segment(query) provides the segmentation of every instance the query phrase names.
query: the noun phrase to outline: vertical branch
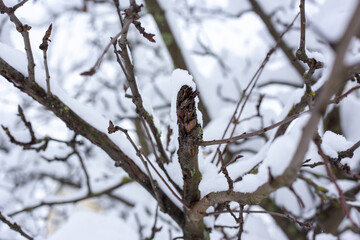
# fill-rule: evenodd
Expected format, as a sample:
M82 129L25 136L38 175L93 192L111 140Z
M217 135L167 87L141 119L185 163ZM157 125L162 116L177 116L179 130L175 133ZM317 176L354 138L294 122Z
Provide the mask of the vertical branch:
M50 37L52 29L52 25L51 23L47 30L43 38L42 42L39 47L43 52L44 64L46 76L47 94L49 96L51 95L50 86L50 77L48 65L47 60L47 58L48 42L52 41L50 39Z
M324 162L325 168L328 176L335 186L337 190L339 195L339 199L345 215L347 217L354 227L356 227L356 225L350 216L350 212L346 202L344 194L337 182L337 179L332 169L331 170L330 160L329 156L326 155L323 150L321 146L322 140L318 133L316 131L314 138L314 142L317 147L319 155L321 156Z
M184 200L188 207L193 202L200 200L200 191L197 189L201 179L201 175L198 166L198 137L200 133L200 125L197 121L195 102L195 98L198 92L192 90L192 88L188 86L183 86L180 90L177 97L177 122L179 126L179 148L178 152L179 160L182 169L184 182Z
M240 203L239 204L240 209L239 212L239 216L238 220L239 226L238 236L238 240L241 240L241 237L244 230L243 228L244 222L244 218L243 214L244 210L244 205Z
M183 199L186 205L190 207L196 202L200 200L200 192L198 187L201 180L201 174L198 165L198 154L200 130L201 128L197 120L195 99L198 93L197 91L193 91L191 87L183 85L178 93L176 106L177 116L177 122L179 130L178 138L179 144L178 155L179 161L182 171L184 183L183 188ZM189 212L185 208L185 220L184 239L202 239L205 231L205 226L202 221L192 222L188 216Z
M227 180L229 188L229 191L232 191L233 190L233 186L234 182L233 181L229 175L227 170L225 162L222 156L222 154L220 150L221 149L217 149L219 156L219 158L221 162L221 167L220 171L224 174Z
M306 39L306 26L305 5L305 0L300 0L300 6L299 4L300 12L300 24L301 28L300 33L300 41L298 50L296 52L296 58L301 61L308 65L309 69L303 76L306 87L306 92L308 95L311 93L311 89L312 81L311 79L316 69L322 68L323 67L323 63L313 58L309 58L306 53L305 47Z
M26 53L28 62L28 73L30 82L34 82L35 80L35 65L31 47L29 35L29 31L31 28L31 26L22 23L15 14L15 10L16 10L28 1L26 0L21 2L16 5L12 8L6 7L6 6L3 1L4 0L0 0L0 13L6 13L9 17L10 19L16 26L17 31L20 32L23 38Z
M132 100L136 107L136 112L146 121L149 126L154 138L157 145L158 150L162 158L162 161L158 161L158 163L161 167L164 163L169 163L169 159L166 153L160 138L158 130L155 125L153 120L153 116L150 115L145 109L143 105L143 101L138 88L136 81L134 72L134 68L131 62L127 48L127 38L126 33L122 35L119 41L119 45L121 49L120 54L123 60L124 67L125 67L124 72L127 77L128 82L130 89L132 93Z
M303 163L304 157L308 149L309 143L317 129L318 124L320 119L326 111L330 99L337 90L344 87L347 81L346 80L348 76L347 71L347 67L344 63L344 58L349 45L350 41L357 32L360 27L360 2L358 2L356 6L353 14L341 39L336 43L335 48L336 52L335 53L334 62L329 77L322 87L323 88L320 94L316 97L315 105L310 118L305 126L304 126L302 135L289 166L285 171L289 176L293 175L296 176L300 167Z
M305 0L300 0L300 6L299 4L300 12L300 26L301 24L300 39L299 50L305 53L305 42L306 26L305 9Z
M243 91L239 100L236 105L235 109L223 133L222 138L223 139L229 130L232 123L234 124L230 134L230 137L232 137L238 125L239 121L247 102L255 87L266 65L269 61L271 56L275 52L279 45L283 37L292 27L299 14L297 14L291 23L279 37L279 39L276 43L268 52L263 61L251 79L246 87ZM217 151L216 151L212 160L213 163L217 155ZM223 152L227 149L228 145L227 143L226 145ZM220 144L217 149L220 149L221 145L222 144ZM238 111L240 107L240 111L238 113ZM217 166L219 162L218 160L217 164Z
M88 188L88 194L91 195L92 193L90 182L90 177L87 170L83 159L79 152L74 147L75 154L78 158L81 165L81 167L83 170L85 176L87 188Z
M123 21L122 16L121 18L120 5L119 0L113 0L114 4L116 8L117 13L121 26L122 28L124 24Z

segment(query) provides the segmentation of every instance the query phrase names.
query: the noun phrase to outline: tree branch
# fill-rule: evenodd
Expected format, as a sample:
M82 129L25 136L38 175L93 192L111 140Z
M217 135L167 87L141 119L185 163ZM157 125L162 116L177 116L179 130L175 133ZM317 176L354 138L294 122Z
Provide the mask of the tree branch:
M17 223L13 223L8 220L1 212L0 210L0 221L1 221L10 227L10 229L11 229L19 233L24 237L27 239L31 240L35 239L30 236L24 231L22 229Z
M2 0L0 0L0 13L6 13L9 17L10 19L16 26L17 31L20 32L23 38L26 53L28 62L28 75L30 82L34 82L35 78L35 64L32 52L30 40L29 35L29 31L31 28L29 25L25 24L25 25L19 20L15 14L15 10L17 9L27 2L27 0L19 3L12 8L6 7Z
M150 181L147 175L143 173L130 157L125 154L117 145L113 143L105 133L99 131L79 116L56 96L47 96L47 92L38 85L36 83L32 84L19 72L11 66L0 57L0 74L17 88L31 97L42 105L48 110L52 112L60 119L64 121L68 128L83 136L102 149L129 174L129 176L142 185L148 192L154 196ZM160 188L159 193L165 206L166 212L181 226L185 223L181 216L183 211L177 207Z
M304 129L296 151L290 163L282 175L272 179L258 188L254 193L245 193L229 191L214 192L207 195L194 205L191 210L190 218L194 221L199 221L205 216L207 208L217 203L223 203L229 201L234 201L243 204L259 204L261 200L280 187L286 186L290 187L297 177L299 169L302 165L305 154L308 149L308 145L317 127L319 120L324 113L331 97L334 93L346 83L347 73L347 68L343 62L345 54L351 39L360 27L360 1L356 7L349 24L342 37L336 45L336 50L335 61L328 79L325 83L321 92L316 100L315 106L313 110L310 118Z

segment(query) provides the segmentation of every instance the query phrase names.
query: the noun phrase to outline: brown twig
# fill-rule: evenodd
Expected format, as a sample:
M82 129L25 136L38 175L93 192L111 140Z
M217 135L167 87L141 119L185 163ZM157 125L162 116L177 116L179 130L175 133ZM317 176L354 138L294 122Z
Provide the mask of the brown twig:
M66 200L48 201L43 201L38 204L26 207L21 210L19 210L9 214L12 217L20 213L32 211L40 207L45 206L61 205L66 204L75 203L83 200L102 196L108 194L121 187L133 181L121 181L121 182L115 185L97 193L87 194L84 196Z
M226 143L230 143L238 140L243 139L249 138L254 136L258 136L270 130L282 125L290 122L304 114L310 112L310 110L297 114L295 114L281 121L264 128L260 130L255 131L250 133L244 133L240 135L220 140L200 141L199 144L201 146L206 146L220 144Z
M127 73L126 74L126 70L121 60L119 55L119 51L118 51L116 46L117 44L115 41L113 45L114 47L114 51L116 58L116 59L120 66L124 74L126 79L128 80L126 81L129 81L129 77ZM131 96L130 98L132 98Z
M311 86L312 84L311 79L316 69L322 68L323 67L323 63L314 59L315 58L309 58L306 53L305 44L306 25L305 8L305 0L300 0L300 6L299 4L300 12L300 24L301 28L300 33L300 41L299 48L296 52L296 55L297 59L303 62L308 65L309 69L304 75L303 77L305 82L306 90L307 94L311 93Z
M244 205L240 204L239 205L240 207L238 220L239 226L238 236L238 240L241 240L241 237L244 230L243 225L244 227L244 218L243 214L244 212Z
M97 129L82 118L72 109L57 97L53 96L47 97L46 91L36 83L31 85L26 77L0 57L0 75L4 77L9 82L13 84L15 88L28 95L43 106L49 111L53 113L66 124L67 127L72 130L88 139L93 144L103 149L114 162L130 175L130 177L136 181L154 197L154 193L149 178L135 163L133 159L126 155L120 147L111 140L107 134ZM165 206L166 213L170 215L180 226L184 225L184 219L182 216L183 211L173 202L163 190L159 188L158 191Z
M146 33L144 28L142 28L140 22L136 21L140 18L139 14L138 14L143 6L141 3L141 5L137 5L135 1L131 1L130 7L129 8L125 10L125 17L124 21L121 21L122 25L122 30L117 34L113 37L112 36L111 40L105 48L93 67L89 70L81 73L80 75L85 76L91 76L96 73L96 69L100 66L101 62L105 55L108 51L111 46L112 45L116 44L117 41L119 37L127 33L127 32L132 22L138 30L139 30L142 35L150 41L155 42L153 38L154 34L152 34ZM117 4L115 0L115 4L117 7Z
M299 195L298 195L293 187L294 186L290 186L289 188L292 193L294 194L300 205L304 210L305 206L305 205L303 201Z
M24 237L27 239L31 240L35 239L34 238L28 235L17 223L13 223L8 220L1 212L0 210L0 221L1 221L10 227L10 229L11 229L19 233Z
M161 231L162 229L162 227L156 227L158 218L158 206L156 206L154 221L154 223L151 229L151 233L150 237L145 238L144 240L153 240L155 237L156 233Z
M125 19L123 27L121 31L113 37L111 39L107 46L105 48L100 56L93 67L90 68L90 70L83 72L79 75L86 76L91 76L95 74L96 72L96 70L100 65L106 53L107 53L111 46L112 45L116 44L117 40L123 33L127 32L129 27L132 22L132 19Z
M16 10L20 7L27 2L27 0L21 2L17 4L12 8L6 7L3 1L4 0L0 0L0 13L6 13L9 17L10 19L16 26L17 31L20 32L23 38L26 53L28 62L28 76L31 83L35 82L35 64L32 52L30 40L29 35L29 31L31 28L31 26L22 23L15 14L15 10Z
M154 181L152 177L149 169L147 165L148 162L152 168L175 197L176 198L181 202L184 207L188 209L188 208L184 202L175 192L168 184L151 162L150 159L148 159L146 155L145 155L141 152L133 141L129 134L127 130L113 124L112 121L109 121L108 133L111 134L111 133L115 133L116 131L120 131L124 133L136 151L139 158L140 158L144 165L148 173L150 179L151 179L153 190L155 195L157 195L157 188ZM158 204L161 204L161 199L156 199L158 200ZM161 205L159 206L162 207Z
M357 226L356 225L350 216L350 212L346 203L345 198L343 192L339 186L337 182L337 179L334 173L331 168L329 156L328 156L324 153L322 148L321 145L322 141L320 136L319 134L315 134L314 138L314 142L317 147L319 155L321 156L324 161L325 168L328 176L335 186L338 192L341 205L343 209L345 215L349 220L352 224L353 226Z
M27 121L22 109L19 104L18 108L18 112L21 119L24 124L28 130L31 138L31 140L27 142L21 142L15 139L15 137L11 134L9 129L5 126L1 125L6 134L9 138L11 142L15 144L23 147L23 149L27 150L32 149L38 151L42 151L46 149L49 141L50 140L49 136L42 139L37 139L33 130L31 122ZM35 145L40 143L43 142L43 144L37 147L32 147Z
M134 21L133 23L136 28L144 37L145 38L151 42L155 43L156 42L153 37L156 35L154 34L153 34L145 32L145 28L142 27L140 22L138 21Z
M82 185L80 181L78 182L74 182L69 179L70 178L58 177L58 176L47 173L42 173L38 174L30 174L28 178L29 179L33 180L35 179L39 179L48 178L59 183L63 185L67 185L73 188L77 188L78 189L82 188ZM135 206L135 204L111 192L108 192L104 194L108 196L108 197L118 201L126 205L126 206L131 208ZM120 181L123 182L133 182L133 180L127 177L125 177ZM27 182L27 180L24 181Z
M311 228L311 224L310 223L302 222L291 216L287 214L284 214L276 212L260 210L242 210L243 213L247 213L249 214L254 213L267 214L275 216L289 219L289 220L298 224L303 227L310 228ZM210 212L206 213L206 216L217 215L225 213L230 213L227 211L219 211L215 212ZM231 210L234 212L240 212L240 210Z
M220 149L217 149L221 163L221 167L220 171L224 174L227 180L229 188L229 191L232 191L233 190L233 186L234 182L233 181L230 177L227 170L226 166L221 153Z
M88 190L88 195L91 195L92 193L90 182L90 177L87 170L83 159L79 152L77 151L75 147L74 146L74 150L75 154L78 158L85 176L87 188Z
M275 51L279 45L281 40L286 33L290 30L299 15L298 13L294 18L292 22L279 37L279 39L276 43L275 46L270 49L265 57L263 61L255 73L245 89L244 89L242 94L228 123L226 127L222 136L223 140L230 127L231 123L235 122L234 123L234 126L230 135L231 138L235 132L238 123L247 102L258 80L261 75L263 70L270 59L271 56ZM238 114L236 117L237 111L239 110L241 102L243 102L241 109ZM216 157L217 151L216 151L213 158L212 163ZM223 142L219 142L218 145L219 143L218 149L220 149L220 147ZM226 144L225 150L227 148L228 144L229 143L225 142ZM246 92L250 89L248 94L246 96Z
M72 147L76 144L82 145L83 143L81 141L77 141L75 140L76 136L76 134L75 134L73 139L69 141L65 141L57 139L52 138L48 136L41 138L40 139L36 137L34 132L32 126L31 122L27 120L24 113L22 108L21 108L19 104L18 109L18 113L22 121L28 130L31 138L31 140L27 142L23 142L16 140L14 136L13 136L8 128L2 125L1 126L10 140L10 142L14 143L15 145L22 146L24 150L34 150L38 152L41 151L45 151L50 141L56 142L63 143L71 147ZM68 157L55 159L56 160L60 160L64 161L69 157L72 155L68 155ZM38 144L42 144L38 146L37 147Z
M308 167L313 168L319 166L324 165L324 162L316 162L312 164L303 164L302 167Z
M338 104L341 101L351 93L356 90L359 89L360 89L360 86L355 86L357 87L354 87L349 90L341 95L334 98L335 99L330 100L330 103Z
M149 177L152 188L153 191L156 199L161 209L165 209L157 191L157 186L151 174L148 164L149 163L158 175L164 182L168 188L172 191L176 198L177 197L178 197L172 189L168 186L166 182L161 176L157 170L154 167L149 159L142 152L136 145L130 136L127 130L118 126L114 126L114 125L111 120L109 122L108 133L111 134L120 131L124 133L131 144L136 151L137 156L139 157L143 164L146 170ZM144 157L145 157L147 161L145 161ZM181 201L180 197L179 200Z
M44 65L45 69L46 76L47 92L48 96L52 95L51 94L50 87L50 77L48 65L47 58L48 42L51 42L50 38L52 29L52 24L50 24L42 40L42 42L39 47L43 52Z
M182 194L182 190L172 179L169 175L165 168L163 164L161 164L162 162L159 157L157 152L156 151L155 145L152 138L147 125L146 124L143 118L140 117L140 120L142 124L148 139L150 143L153 150L153 153L155 157L156 161L161 169L162 169L168 180L174 187L178 192L178 193Z
M283 52L286 56L290 64L295 68L298 73L298 74L302 76L305 71L305 69L298 61L294 61L295 57L292 49L281 39L280 34L276 29L276 28L272 22L271 15L267 15L266 13L259 3L255 0L249 0L249 1L252 6L253 11L259 16L269 32L275 41L279 41L279 47ZM264 85L258 85L260 86L258 87L262 86Z
M132 93L132 101L136 107L135 111L144 119L149 126L153 136L157 145L158 150L162 158L157 160L158 165L162 167L163 163L169 163L170 161L168 156L165 151L164 147L160 138L159 131L155 125L153 117L146 111L143 105L143 101L139 91L135 77L134 68L129 55L127 45L127 31L124 31L121 35L121 37L118 42L120 49L121 47L120 57L121 55L123 65L121 66L124 73L127 78L127 81L129 85L130 89ZM126 12L125 22L129 20L129 16L136 15L136 19L138 18L137 13L135 10L141 7L134 2L135 5L127 10L135 9L134 13Z
M122 28L123 26L123 20L121 16L121 13L119 0L113 0L117 13L121 26Z
M28 3L28 0L24 0L20 2L12 7L12 10L15 11L20 7L23 6L27 1Z

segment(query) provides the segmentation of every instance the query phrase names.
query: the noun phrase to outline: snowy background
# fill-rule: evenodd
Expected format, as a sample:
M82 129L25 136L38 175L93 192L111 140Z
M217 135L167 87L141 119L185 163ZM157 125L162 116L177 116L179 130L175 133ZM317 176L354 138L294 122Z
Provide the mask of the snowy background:
M27 120L31 122L36 136L40 139L47 136L61 141L50 142L45 151L24 150L10 142L4 131L0 130L0 211L36 239L58 240L63 239L144 239L151 236L154 223L159 229L154 239L171 239L182 235L181 230L173 220L158 209L156 200L138 184L130 180L122 169L114 167L114 163L107 154L81 136L76 136L76 141L82 141L76 148L77 155L64 141L70 141L75 136L64 123L31 98L22 93L4 78L0 76L0 124L8 128L18 141L26 142L30 140L29 132L18 115L18 104L23 108ZM181 171L176 152L178 148L175 102L177 92L184 83L199 91L199 100L206 106L211 121L203 126L203 140L221 139L225 129L243 92L275 42L262 21L247 1L181 0L161 0L161 5L165 9L167 19L184 56L189 72L175 68L153 17L143 9L140 20L146 31L155 34L156 43L151 43L141 36L135 28L130 27L128 38L138 84L146 109L152 116L172 162L164 166L174 182L181 187L183 183ZM128 130L132 138L140 145L142 140L136 121L135 107L126 94L131 94L111 48L94 76L80 76L81 72L90 69L110 40L121 28L113 1L91 1L31 0L15 12L21 21L31 26L30 35L36 66L36 82L46 90L42 52L38 47L50 22L53 27L48 53L52 92L71 109L92 126L106 134L109 120ZM275 138L276 129L267 131L264 135L239 141L228 148L229 156L244 156L227 167L230 178L243 180L235 182L234 190L240 192L253 192L269 180L268 168L274 177L281 175L292 158L309 115L304 114L290 124L284 135ZM244 109L234 135L255 131L284 119L293 106L300 101L305 89L302 77L281 50L277 50L265 67ZM335 42L340 38L354 10L357 0L308 0L306 4L307 25L306 48L308 56L323 62L325 67L315 72L313 90L317 91L328 77L333 61L333 54L327 42ZM270 195L273 202L285 212L303 221L314 218L325 200L339 198L336 186L329 180L324 165L313 168L303 167L293 187L304 203L303 208L289 188L281 188ZM322 138L322 148L328 156L337 158L339 152L347 150L360 139L360 111L359 91L355 91L338 104L341 127L341 135L330 131L319 123L319 133ZM0 57L27 77L27 64L22 38L6 15L0 13ZM199 165L202 177L199 187L202 197L209 193L228 190L227 180L213 161L217 145L200 148ZM243 239L288 239L272 216L265 214L245 214ZM259 1L264 11L269 14L278 32L283 32L299 11L299 1L291 0ZM144 166L124 134L118 132L108 136L146 173ZM300 17L284 37L284 41L295 53L299 43L300 25ZM233 217L227 213L217 217L209 216L204 219L209 228L217 225L230 226L235 225ZM360 58L360 39L354 37L347 55L347 62L358 62ZM25 239L0 221L0 240ZM120 187L108 194L67 204L61 203L86 197L89 184L93 193L101 192L121 183ZM344 192L359 188L359 180L343 177L336 182ZM349 221L345 219L339 225L340 239L359 239L358 235L347 229ZM353 157L342 159L357 174L360 169L360 151L356 150ZM311 143L305 158L311 164L322 161L315 144ZM180 209L181 205L152 169L151 173L162 189ZM351 220L360 225L359 209L355 207L350 210ZM349 206L360 206L360 194L358 190L354 198L348 201ZM221 228L214 228L210 239L222 239ZM316 239L337 239L332 234L318 234ZM344 92L360 84L350 80L345 87ZM224 229L227 235L236 236L237 229ZM5 0L4 4L11 7L19 1ZM263 210L260 206L246 206L247 210ZM120 7L124 10L130 2L121 0ZM174 131L171 139L167 139L169 127ZM155 155L149 152L148 157L155 162ZM40 203L56 203L34 208ZM72 155L64 161L53 159L66 157ZM237 204L230 203L231 208L238 208ZM329 106L326 112L331 112L334 106ZM312 237L313 229L307 234Z

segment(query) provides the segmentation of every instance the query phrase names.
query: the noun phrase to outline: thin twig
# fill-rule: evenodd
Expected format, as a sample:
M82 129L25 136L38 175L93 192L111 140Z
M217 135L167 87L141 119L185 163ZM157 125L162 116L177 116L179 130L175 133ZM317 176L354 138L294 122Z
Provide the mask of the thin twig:
M360 86L355 86L357 87L354 87L349 90L341 95L334 98L335 99L330 100L330 104L331 103L337 104L351 93L356 90L359 89L360 89Z
M121 187L128 183L133 182L131 181L121 181L121 182L115 185L97 193L87 194L84 196L66 200L49 201L45 201L41 202L41 203L26 207L24 209L20 210L14 212L9 214L10 218L20 213L32 211L40 207L45 206L61 205L66 204L75 203L83 200L97 197L108 194Z
M29 175L29 179L38 179L49 178L63 185L67 185L73 188L77 188L78 189L82 188L82 186L81 182L74 182L67 178L57 177L57 176L46 173L41 173L39 174L31 174ZM108 197L118 201L124 203L126 206L131 208L135 206L135 204L111 192L105 193ZM133 180L127 177L125 177L120 181L123 182L129 182L127 183L133 182Z
M254 213L267 214L280 217L289 219L289 220L298 224L303 227L310 228L311 228L311 224L306 222L302 222L293 217L289 215L276 212L261 210L242 210L243 213L249 213L247 214ZM206 213L206 216L217 215L225 213L230 213L227 211L218 211L214 212L210 212ZM240 212L240 210L231 210L234 212Z
M233 129L231 134L230 137L232 137L235 131L238 122L241 116L243 110L246 104L247 100L251 94L262 72L269 60L271 56L275 51L279 45L284 35L290 30L298 16L299 16L299 12L294 18L293 20L285 30L279 37L279 39L276 43L275 46L270 49L264 59L262 63L259 67L255 73L247 86L243 91L242 95L239 100L231 117L226 127L222 136L223 140L232 122L235 121ZM244 102L241 109L243 109L238 113L237 117L236 114L240 107L241 102L242 102L245 97L246 93L249 88L251 88L250 89L249 93ZM215 152L212 162L213 162L216 157L217 152ZM218 145L219 143L218 149L220 149L220 147L223 142L219 142ZM224 148L227 148L227 144L226 147Z
M164 163L169 163L170 161L168 156L166 153L160 137L159 131L155 125L153 117L146 110L143 105L143 101L139 90L137 84L134 71L134 67L131 60L128 52L127 35L127 31L124 31L121 35L121 37L118 42L119 46L121 49L120 56L122 57L123 63L122 69L127 78L127 81L129 85L130 89L132 93L132 100L136 108L136 112L146 121L149 126L153 136L157 145L158 150L161 156L161 160L157 162L160 167ZM133 1L134 6L133 6L126 11L125 22L134 15L137 20L138 16L136 10L142 6L136 5L135 1Z
M295 114L281 121L264 128L250 133L246 133L246 132L240 135L220 140L202 141L199 142L199 145L202 146L216 145L217 144L230 143L241 139L245 139L251 137L260 135L270 130L287 123L290 122L304 114L310 112L310 110L308 110L298 114Z
M229 175L224 161L221 153L220 149L217 149L221 163L221 167L220 171L222 171L226 178L228 183L229 189L229 191L232 191L233 190L233 186L234 182L233 181Z
M331 168L329 157L324 152L321 146L322 140L319 134L315 132L314 142L317 147L319 155L321 156L324 161L325 168L328 176L335 186L337 190L339 195L339 199L345 215L349 220L352 224L354 226L356 226L355 222L354 222L350 216L350 214L343 192L339 186L337 182L337 179L334 173Z
M123 20L121 16L121 13L119 0L113 0L114 4L116 8L117 13L122 29L124 24L123 21Z
M306 38L305 40L306 28L305 6L305 0L300 0L300 6L299 4L300 12L300 24L301 28L300 33L300 39L299 48L296 52L296 55L297 59L303 62L308 65L309 69L304 75L303 78L305 82L306 89L306 93L310 94L312 90L311 89L312 80L311 79L316 69L322 68L323 67L323 63L314 59L315 58L309 58L306 53L305 44Z
M303 201L299 195L298 195L293 187L294 186L290 186L289 188L292 193L294 194L300 205L304 210L305 206L305 205Z
M28 0L24 0L20 2L12 7L13 11L17 10L18 8L22 6L27 2L28 2Z
M112 45L116 44L117 40L123 33L127 32L129 27L133 20L134 19L128 18L126 18L124 22L124 24L122 30L117 34L113 37L111 39L107 46L105 48L100 56L93 67L90 68L90 70L83 72L79 75L86 76L91 76L96 73L96 69L100 66L102 60L109 49Z
M92 193L90 182L90 177L87 170L83 159L79 152L78 152L75 147L74 151L75 149L75 154L78 158L81 165L81 167L83 170L85 176L87 188L88 190L88 195L91 195Z
M189 208L183 201L168 184L151 162L147 157L147 156L142 153L138 148L128 133L128 131L118 126L114 126L114 124L110 120L108 130L109 134L113 133L117 131L120 131L124 133L136 151L139 158L140 158L144 165L148 173L153 189L155 196L157 196L157 192L154 181L152 177L149 169L147 165L148 162L152 168L175 197L176 198L180 201L185 208L189 210ZM162 203L160 198L158 199L157 199L159 204L160 204ZM162 207L161 205L159 206Z
M39 47L43 52L44 65L45 69L46 77L47 91L47 95L49 96L51 95L50 86L50 77L48 65L47 58L48 42L51 42L50 37L52 29L52 24L50 24L43 38L42 42Z
M31 26L22 23L15 14L15 10L22 6L23 4L27 2L28 1L23 1L19 3L12 8L6 7L3 1L4 0L0 0L0 13L7 13L10 19L16 26L17 31L20 32L23 38L26 53L28 62L28 76L31 83L35 82L35 64L32 52L30 40L29 35L29 31L31 28Z
M13 223L8 220L1 212L0 210L0 221L1 221L10 227L10 229L11 229L19 233L24 237L27 239L31 240L35 239L30 236L24 231L22 229L17 223Z
M239 225L238 238L238 240L241 240L241 237L244 230L243 228L244 224L244 215L243 217L244 209L244 205L243 205L239 203L240 208L239 213L238 221Z
M140 117L141 122L151 145L153 150L153 153L155 157L156 161L161 169L162 169L165 174L167 178L177 191L181 194L182 194L182 190L172 179L164 167L164 166L161 161L159 157L157 152L156 151L155 145L152 138L148 128L146 124L144 119Z
M252 6L253 11L260 17L262 21L265 25L271 36L273 37L274 41L279 41L280 35L277 30L272 20L272 18L273 14L267 14L261 5L255 0L249 0L249 2ZM305 69L302 64L301 65L298 61L294 61L295 57L293 51L293 49L288 46L286 42L281 39L280 38L279 47L283 52L287 58L289 62L296 70L299 75L302 76L305 71Z
M153 240L155 237L156 233L161 231L162 229L162 227L156 227L158 218L158 207L159 207L157 204L155 212L154 223L151 229L151 233L150 237L145 238L145 240Z

